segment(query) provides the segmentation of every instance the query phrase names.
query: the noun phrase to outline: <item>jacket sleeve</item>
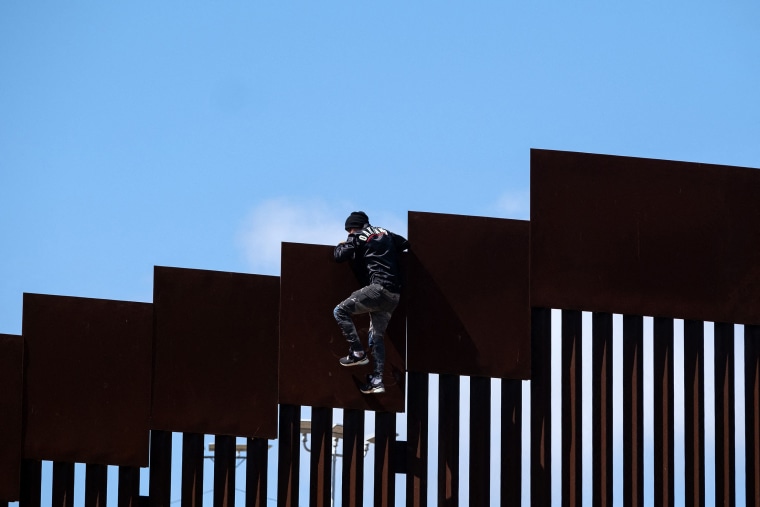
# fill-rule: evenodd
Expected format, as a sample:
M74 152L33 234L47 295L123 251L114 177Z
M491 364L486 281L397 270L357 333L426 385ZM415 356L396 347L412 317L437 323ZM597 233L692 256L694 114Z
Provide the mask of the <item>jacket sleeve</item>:
M400 235L391 232L390 234L393 241L395 247L398 252L400 252L411 249L411 245L409 243L407 239Z
M355 259L355 245L354 238L350 234L346 241L338 244L334 250L334 260L337 262L342 262Z

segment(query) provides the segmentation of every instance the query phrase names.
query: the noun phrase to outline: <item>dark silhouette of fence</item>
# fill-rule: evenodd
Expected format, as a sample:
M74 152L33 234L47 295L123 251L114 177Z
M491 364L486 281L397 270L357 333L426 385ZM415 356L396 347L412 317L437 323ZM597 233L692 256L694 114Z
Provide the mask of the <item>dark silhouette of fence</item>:
M531 221L409 212L409 238L414 248L405 259L408 284L387 335L386 395L365 397L357 391L358 373L342 371L336 360L346 347L332 318L332 307L356 286L350 271L331 261L331 246L284 243L280 277L161 267L155 269L153 304L25 294L22 336L0 335L0 506L19 499L22 507L41 505L41 461L52 461L51 505L73 506L75 484L74 463L86 463L84 505L106 505L108 464L118 467L118 506L169 506L178 492L181 505L202 505L206 434L214 435L213 505L234 505L236 490L245 490L245 505L299 506L301 491L308 489L308 504L373 505L488 505L550 505L554 483L559 485L561 505L643 505L648 482L655 505L674 505L676 485L683 488L685 505L706 504L706 423L715 423L715 504L736 504L736 445L741 441L746 504L760 506L760 200L760 171L752 169L539 150L531 151ZM652 371L653 466L644 469L645 366ZM736 343L743 350L745 434L736 435ZM172 493L172 432L182 434L181 489ZM310 406L309 476L301 475L302 410ZM374 412L372 483L365 482L366 413ZM333 417L335 408L341 409L342 467L335 468ZM676 413L682 414L684 473L676 477ZM236 480L237 436L246 438L245 484ZM583 374L591 368L591 421L583 420ZM713 379L705 375L705 328L713 330ZM583 448L592 449L590 497L583 494ZM645 317L652 318L651 365L645 363ZM676 322L683 326L683 365L675 363ZM500 379L499 422L494 425L492 379ZM461 376L469 376L468 413L462 414ZM552 455L551 426L560 425L561 453ZM612 411L622 405L622 439L617 440ZM148 495L141 495L140 468L149 467ZM714 385L714 407L705 405L705 385ZM613 483L613 469L622 464L622 489ZM583 341L591 338L591 355L584 365ZM560 379L560 399L552 398L552 379ZM622 352L613 349L616 317ZM468 420L469 432L461 442L460 419ZM431 400L431 374L437 378L437 399ZM622 356L620 372L613 370L613 352ZM677 386L683 384L683 407L675 402ZM406 477L405 491L396 491L396 476ZM460 470L462 448L467 450L467 470ZM275 438L277 449L274 463L267 449ZM523 400L523 382L529 382L530 402ZM617 465L612 455L616 444L623 450ZM616 375L623 379L620 392L612 386ZM277 491L270 491L267 478L275 476ZM743 325L742 342L735 335L736 324ZM553 348L559 347L559 364L552 361ZM591 329L584 328L584 312L590 315ZM523 447L529 453L528 467L523 467ZM339 472L341 491L332 489ZM551 477L556 462L561 476ZM523 428L523 411L531 423Z

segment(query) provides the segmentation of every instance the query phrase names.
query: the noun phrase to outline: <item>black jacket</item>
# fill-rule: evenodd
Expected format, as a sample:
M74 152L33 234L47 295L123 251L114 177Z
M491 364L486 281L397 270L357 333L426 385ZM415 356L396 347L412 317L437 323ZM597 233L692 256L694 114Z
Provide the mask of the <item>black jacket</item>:
M368 225L358 233L350 234L345 242L338 244L334 251L334 257L337 262L351 261L351 266L361 284L366 285L373 283L379 284L393 292L399 292L402 285L402 279L399 262L401 252L410 248L407 239L383 228Z

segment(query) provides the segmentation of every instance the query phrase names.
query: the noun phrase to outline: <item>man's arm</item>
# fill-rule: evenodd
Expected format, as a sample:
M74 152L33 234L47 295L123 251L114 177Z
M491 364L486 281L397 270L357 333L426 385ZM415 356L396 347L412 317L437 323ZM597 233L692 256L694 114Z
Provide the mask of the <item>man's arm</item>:
M390 235L393 241L395 247L398 252L402 252L411 248L409 243L407 239L400 235L390 232Z
M334 260L337 262L342 262L354 259L355 257L355 243L353 235L349 235L346 241L340 243L335 247L334 254Z

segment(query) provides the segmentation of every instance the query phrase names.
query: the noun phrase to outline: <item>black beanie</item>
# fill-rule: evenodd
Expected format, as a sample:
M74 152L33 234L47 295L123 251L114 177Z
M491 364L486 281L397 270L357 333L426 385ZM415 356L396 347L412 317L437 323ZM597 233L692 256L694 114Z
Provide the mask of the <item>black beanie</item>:
M361 229L367 224L369 223L369 219L367 215L362 211L353 211L346 220L345 225L346 232L353 228Z

